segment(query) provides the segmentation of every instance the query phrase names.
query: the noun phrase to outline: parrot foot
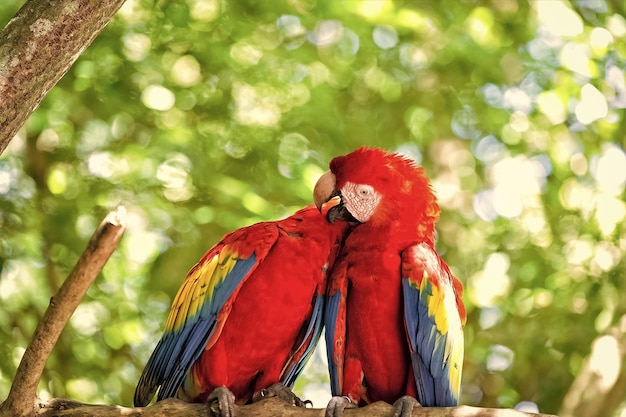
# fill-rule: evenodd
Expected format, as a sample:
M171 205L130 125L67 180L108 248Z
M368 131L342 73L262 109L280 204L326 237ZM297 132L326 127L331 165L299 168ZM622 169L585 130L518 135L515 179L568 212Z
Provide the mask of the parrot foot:
M393 406L394 412L393 417L411 417L413 408L421 407L421 405L413 396L405 395L394 402Z
M211 417L235 417L235 412L234 404L235 402L235 396L229 389L224 386L221 386L214 389L209 395L207 399L210 409Z
M343 415L343 411L347 408L357 408L357 404L353 400L346 396L333 396L329 402L326 408L325 413L325 417L340 417Z
M264 398L269 397L276 397L284 401L293 406L300 407L305 407L308 405L312 405L312 402L308 400L303 401L292 392L288 387L281 383L276 383L265 389L260 390L253 395L252 402L257 402Z

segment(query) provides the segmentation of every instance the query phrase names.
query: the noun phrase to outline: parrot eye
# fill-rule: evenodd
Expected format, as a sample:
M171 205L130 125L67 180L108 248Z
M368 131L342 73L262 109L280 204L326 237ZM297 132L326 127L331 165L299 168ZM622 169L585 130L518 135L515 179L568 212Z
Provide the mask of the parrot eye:
M365 197L369 196L373 194L374 194L374 188L368 185L359 185L357 189L357 192L360 196Z
M341 191L342 195L342 200L347 211L357 220L362 223L366 222L371 218L379 204L382 196L377 193L373 186L366 184L355 184L347 181Z

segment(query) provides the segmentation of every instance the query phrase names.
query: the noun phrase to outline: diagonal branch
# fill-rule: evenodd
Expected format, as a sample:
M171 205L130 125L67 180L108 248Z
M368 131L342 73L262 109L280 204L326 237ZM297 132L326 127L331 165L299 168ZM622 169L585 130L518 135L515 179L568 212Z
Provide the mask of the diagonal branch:
M109 213L92 236L85 250L77 262L74 268L55 296L50 300L50 304L38 326L29 345L26 349L18 368L7 400L0 405L0 416L29 416L33 415L37 387L46 362L64 327L85 294L115 249L125 230L126 216L125 208L121 207L115 212Z

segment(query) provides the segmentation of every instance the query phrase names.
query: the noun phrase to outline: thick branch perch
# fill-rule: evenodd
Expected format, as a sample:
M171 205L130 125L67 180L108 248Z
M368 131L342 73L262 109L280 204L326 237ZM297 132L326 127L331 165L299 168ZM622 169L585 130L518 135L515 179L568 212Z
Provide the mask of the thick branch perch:
M125 229L125 210L120 207L116 212L112 212L106 217L92 236L85 250L77 262L74 268L55 296L50 300L50 304L38 326L29 345L26 349L17 370L8 398L0 407L0 416L33 416L33 407L36 396L36 390L46 362L64 327L85 294L115 249Z
M208 405L185 403L175 399L168 399L157 403L152 406L141 408L127 408L118 406L96 405L88 405L61 399L53 399L47 402L39 404L39 410L36 417L86 417L96 415L102 417L124 416L129 417L211 417ZM324 409L299 408L291 406L276 398L268 398L256 403L245 406L236 406L235 413L237 417L324 417ZM551 415L526 413L510 409L496 409L461 406L444 408L423 408L414 410L413 416L418 417L544 417L556 417ZM382 402L377 402L366 407L355 409L347 409L344 413L344 417L391 417L393 413L392 405Z
M130 417L201 417L211 416L207 405L185 403L175 399L168 399L157 403L150 407L138 408L127 408L118 406L96 405L88 405L61 399L53 399L39 405L38 417L84 417L96 415L103 417L124 415ZM236 406L235 413L237 417L324 417L324 409L297 408L289 405L281 400L274 398L269 398L259 402L245 406ZM413 415L421 417L529 417L556 417L545 414L535 414L522 412L510 409L496 409L462 406L443 408L423 408L414 410ZM382 402L377 402L366 407L355 409L347 409L344 413L344 417L390 417L393 413L392 405Z
M68 70L82 52L109 22L125 0L67 0L62 2L49 0L28 0L15 16L0 33L0 155L20 128L50 90Z

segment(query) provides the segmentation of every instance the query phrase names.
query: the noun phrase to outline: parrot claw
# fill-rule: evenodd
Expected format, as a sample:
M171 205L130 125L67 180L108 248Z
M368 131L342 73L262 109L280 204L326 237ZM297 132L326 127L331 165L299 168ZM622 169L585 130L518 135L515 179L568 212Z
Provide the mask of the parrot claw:
M357 408L357 404L353 400L346 396L333 396L327 406L325 412L325 417L340 417L343 415L343 411L347 408Z
M312 405L312 402L308 400L303 401L292 392L288 387L281 383L276 383L265 389L260 390L253 395L252 402L256 402L261 400L267 397L276 397L284 401L293 406L300 407L305 407L308 405Z
M421 407L421 405L413 396L405 395L394 402L393 406L394 412L393 417L411 417L413 408Z
M210 409L211 417L235 417L235 410L234 406L235 400L234 394L230 390L224 386L222 386L214 389L209 395L207 399Z

